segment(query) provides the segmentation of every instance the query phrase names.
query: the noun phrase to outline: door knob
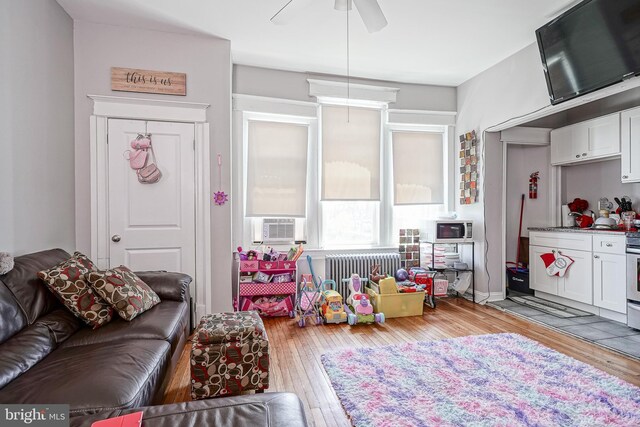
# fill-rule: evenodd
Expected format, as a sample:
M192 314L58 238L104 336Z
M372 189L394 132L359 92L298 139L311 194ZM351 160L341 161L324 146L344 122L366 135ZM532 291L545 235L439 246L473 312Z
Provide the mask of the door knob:
M623 175L622 178L624 179L628 179L628 175Z
M599 259L601 257L597 255L594 255L595 260L596 259Z
M121 240L121 236L117 235L113 235L111 239L112 241L117 243L118 242Z

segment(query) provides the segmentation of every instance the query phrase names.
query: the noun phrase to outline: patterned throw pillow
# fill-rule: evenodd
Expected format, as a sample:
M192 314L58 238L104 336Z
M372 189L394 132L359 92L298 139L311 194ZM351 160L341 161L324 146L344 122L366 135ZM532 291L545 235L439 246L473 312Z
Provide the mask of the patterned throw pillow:
M101 297L92 290L86 279L86 274L97 270L93 262L80 252L75 252L71 258L50 269L38 272L38 277L43 280L49 290L76 316L84 321L95 329L109 322L112 318L113 310Z
M121 266L116 268L104 271L92 272L88 274L88 280L92 288L114 308L120 317L127 321L130 321L140 314L148 310L160 302L158 295L145 283L129 269L125 266Z

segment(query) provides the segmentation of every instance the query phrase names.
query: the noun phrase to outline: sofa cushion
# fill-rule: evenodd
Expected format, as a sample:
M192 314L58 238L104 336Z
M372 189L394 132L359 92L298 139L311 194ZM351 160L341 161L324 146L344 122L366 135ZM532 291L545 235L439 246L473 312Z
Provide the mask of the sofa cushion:
M58 300L50 293L37 276L38 271L52 267L69 258L69 254L61 249L48 250L21 256L15 258L15 264L13 269L8 273L0 277L0 279L12 293L25 316L28 324L34 323L37 318L51 311L55 308L60 307Z
M93 327L97 328L110 321L114 310L97 294L91 288L86 279L87 274L96 270L95 265L83 254L76 252L72 257L51 268L38 272L38 277L42 279L52 293L75 315Z
M127 410L120 410L88 416L71 418L70 427L90 427L93 422L107 418L134 412L143 411L142 427L193 427L208 426L225 427L248 426L293 427L307 427L307 422L302 403L296 395L291 393L266 393L255 395L247 395L180 403Z
M162 381L165 375L169 360L169 343L158 340L122 340L121 342L97 344L70 348L59 348L26 372L0 390L0 403L27 404L45 403L54 404L70 404L70 416L90 414L106 410L133 408L153 404L156 397L161 393Z
M173 353L189 320L188 303L173 301L164 301L129 322L117 317L108 324L96 330L92 330L86 327L77 332L64 343L62 347L75 347L90 344L116 342L126 339L151 339L164 340L171 344Z
M148 310L159 303L160 299L154 291L128 268L124 266L114 268L104 271L91 272L87 275L87 279L92 289L110 305L116 312L119 316L125 320L130 321L140 314Z
M15 379L46 357L62 342L80 328L80 322L63 307L43 316L35 323L28 326L0 345L0 389Z
M22 329L27 326L27 319L24 313L21 309L10 290L3 284L0 278L0 344L4 342Z

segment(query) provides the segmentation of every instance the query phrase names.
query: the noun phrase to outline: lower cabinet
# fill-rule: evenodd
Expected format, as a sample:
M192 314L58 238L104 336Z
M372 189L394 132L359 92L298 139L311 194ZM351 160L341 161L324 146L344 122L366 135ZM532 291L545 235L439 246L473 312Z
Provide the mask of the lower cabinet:
M546 267L540 256L546 253L551 253L554 249L550 247L536 246L530 246L529 267L530 281L529 285L531 289L555 295L558 295L558 287L559 277L555 276L549 276L546 271Z
M530 246L530 288L539 291L581 302L588 304L593 304L593 280L592 271L591 252L568 250L539 246ZM552 276L548 276L541 254L550 253L555 250L564 254L575 261L566 272L564 277Z
M594 305L606 309L622 313L626 313L626 286L619 285L626 283L626 259L625 255L601 253L593 253L593 273Z
M593 286L592 263L591 261L592 253L588 252L572 250L562 250L561 248L560 252L574 261L567 271L564 277L560 279L557 295L569 299L592 305L593 303Z

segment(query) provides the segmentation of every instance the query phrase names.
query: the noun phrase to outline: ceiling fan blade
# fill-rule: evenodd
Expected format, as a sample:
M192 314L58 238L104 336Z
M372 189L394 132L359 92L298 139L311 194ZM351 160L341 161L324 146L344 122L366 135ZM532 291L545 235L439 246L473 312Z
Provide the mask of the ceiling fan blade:
M377 0L353 0L360 15L369 33L377 32L386 26L388 23L379 5Z
M312 0L286 0L283 6L272 16L270 20L273 24L280 25L284 25L288 24L294 20L298 16L299 12L309 5Z
M335 0L335 4L334 9L340 11L352 10L352 0Z

